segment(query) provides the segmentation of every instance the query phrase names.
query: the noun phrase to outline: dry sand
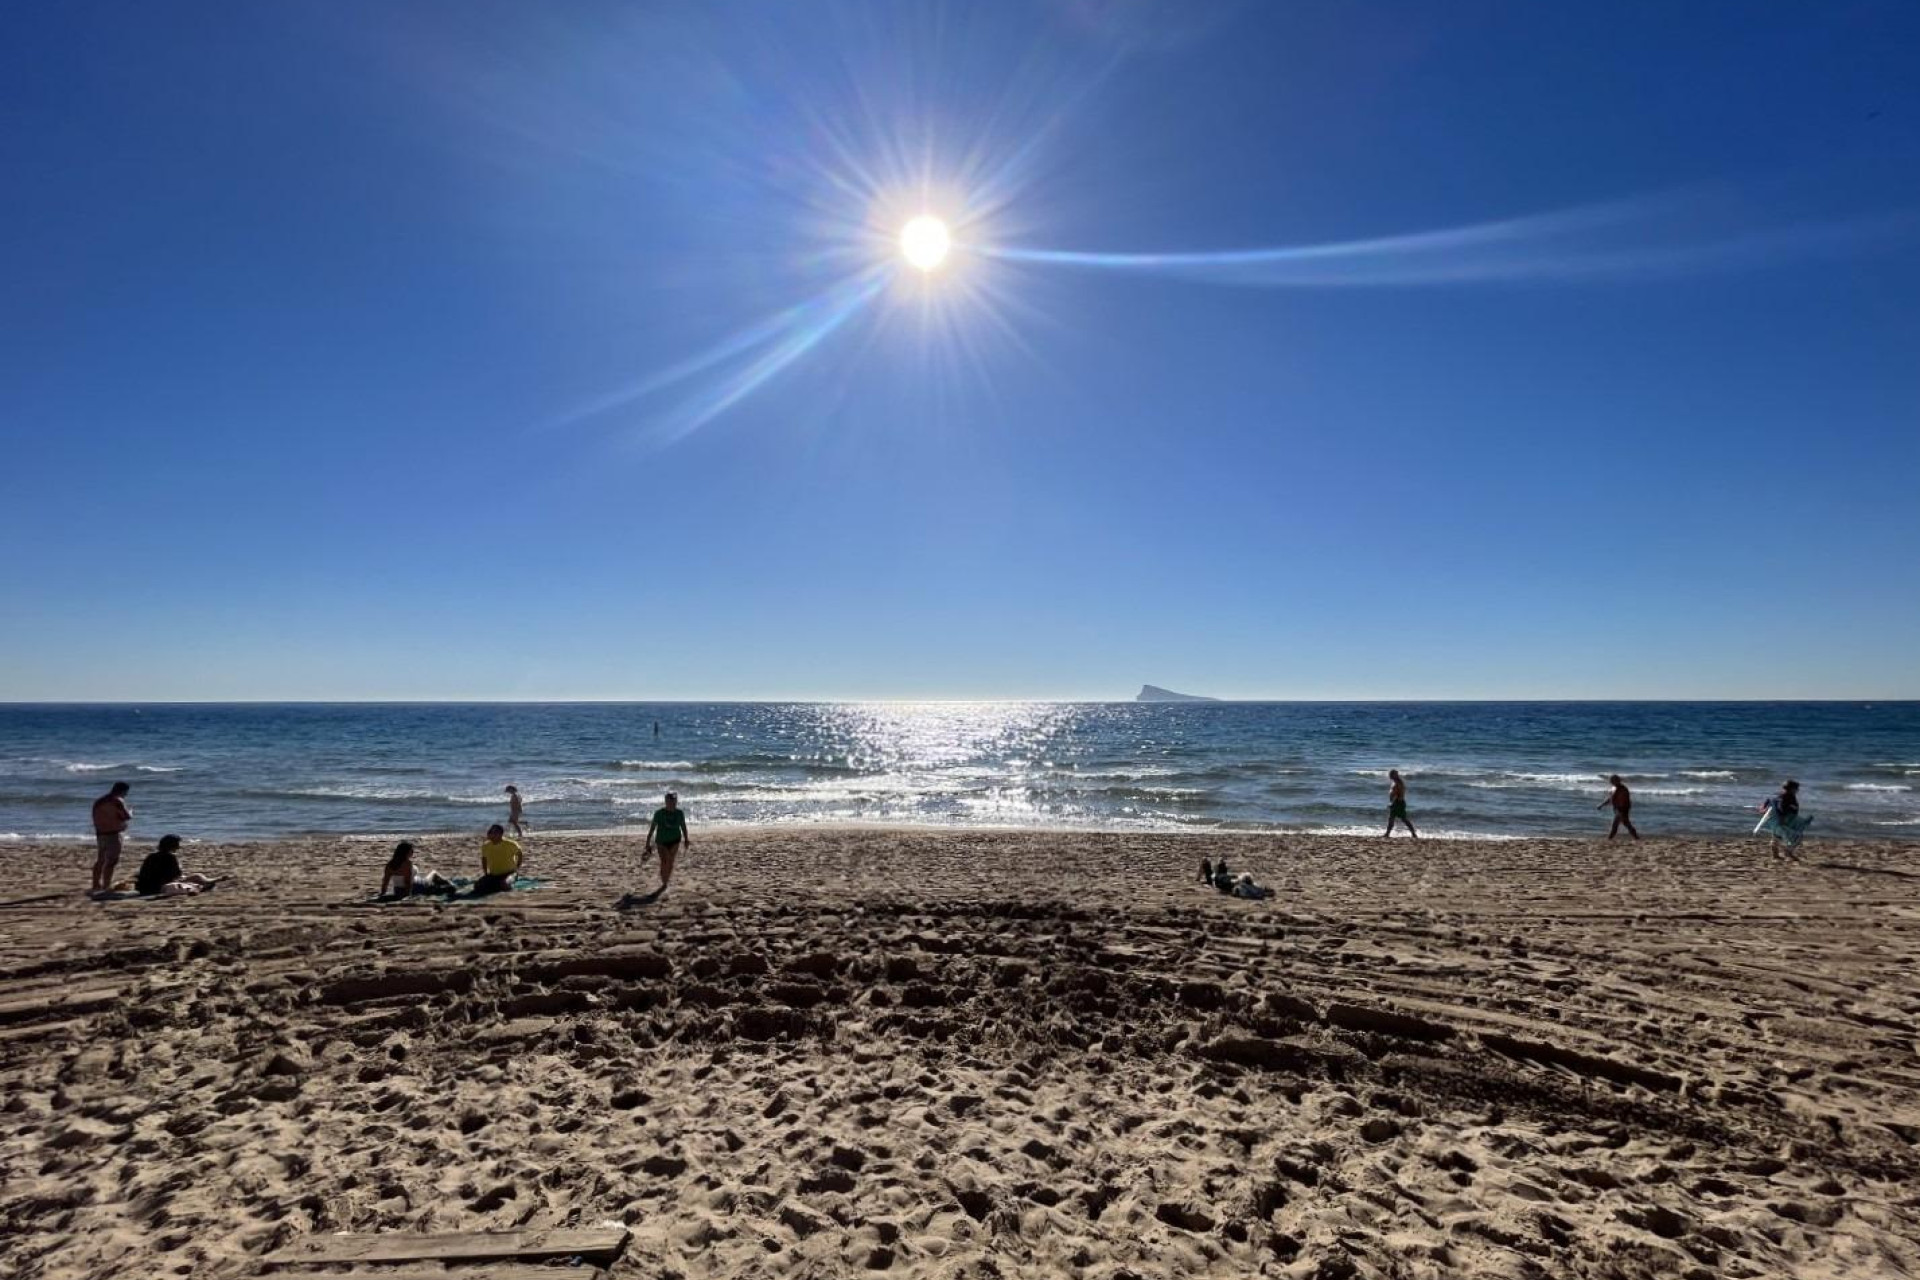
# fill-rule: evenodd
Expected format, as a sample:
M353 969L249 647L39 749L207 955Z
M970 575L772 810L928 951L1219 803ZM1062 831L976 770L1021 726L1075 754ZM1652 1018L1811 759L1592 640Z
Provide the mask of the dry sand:
M188 868L232 877L208 900L95 904L82 895L91 850L10 848L12 899L0 907L0 1273L10 1277L240 1276L251 1259L304 1234L628 1223L635 1237L615 1276L1304 1276L1911 1276L1920 1268L1920 847L1822 842L1797 867L1774 866L1758 843L1486 843L863 830L704 833L659 904L622 913L612 903L635 879L632 841L533 838L541 891L474 905L365 907L385 849L333 840L188 849ZM1263 904L1226 899L1193 883L1198 858L1223 853L1280 891ZM431 841L420 863L471 874L473 842Z

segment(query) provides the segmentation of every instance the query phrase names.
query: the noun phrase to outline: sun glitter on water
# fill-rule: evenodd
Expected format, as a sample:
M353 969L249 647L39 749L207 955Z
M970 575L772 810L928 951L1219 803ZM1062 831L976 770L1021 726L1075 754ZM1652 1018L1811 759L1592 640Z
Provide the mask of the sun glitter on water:
M900 237L900 249L908 263L923 272L931 272L941 266L948 256L951 248L951 235L945 222L931 215L920 215L909 221L902 230Z

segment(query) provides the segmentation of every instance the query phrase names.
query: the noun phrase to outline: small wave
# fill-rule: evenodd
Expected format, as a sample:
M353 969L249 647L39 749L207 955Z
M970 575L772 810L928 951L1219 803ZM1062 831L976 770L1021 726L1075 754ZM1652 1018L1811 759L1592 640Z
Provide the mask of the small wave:
M696 767L692 762L682 761L616 760L608 767L625 771L643 771L688 770Z
M1681 786L1679 787L1659 787L1641 788L1640 794L1650 796L1683 796L1704 794L1708 793L1710 789L1706 787L1695 787Z
M375 804L421 804L426 803L503 806L505 801L503 796L456 796L429 790L384 788L361 786L317 786L280 789L255 789L238 792L241 796L257 799L338 800Z
M124 769L127 766L117 763L70 762L63 765L64 772L78 774L104 772Z
M136 772L155 774L169 774L183 771L183 767L179 766L134 765Z
M1466 784L1471 788L1496 790L1519 789L1546 789L1583 792L1592 792L1604 788L1606 782L1599 775L1579 774L1511 773L1495 778L1470 781Z
M1702 770L1685 770L1679 771L1682 777L1706 780L1723 781L1730 781L1737 780L1738 775L1735 771L1727 770L1704 769Z
M1844 789L1850 791L1885 793L1896 793L1913 791L1913 786L1906 784L1849 783L1845 785Z
M1872 824L1876 826L1897 828L1914 827L1920 827L1920 815L1903 819L1874 820Z

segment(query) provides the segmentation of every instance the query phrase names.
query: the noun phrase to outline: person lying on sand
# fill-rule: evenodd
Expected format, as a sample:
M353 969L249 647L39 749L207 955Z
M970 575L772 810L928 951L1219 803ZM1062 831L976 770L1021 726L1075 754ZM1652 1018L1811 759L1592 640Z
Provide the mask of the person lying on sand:
M200 874L185 875L177 855L182 843L179 835L167 834L161 838L155 850L143 860L135 879L135 889L139 894L165 896L190 896L199 894L213 887L215 880Z
M409 841L400 841L384 870L378 897L397 899L426 894L452 894L457 888L452 881L436 872L430 871L424 876L418 875L413 865L414 845Z
M1232 895L1236 897L1255 900L1265 899L1273 893L1270 889L1255 882L1251 874L1242 872L1238 875L1233 884Z
M498 823L488 828L486 841L481 850L482 874L473 887L473 894L478 896L512 889L523 860L522 848L518 843L505 837L505 828Z

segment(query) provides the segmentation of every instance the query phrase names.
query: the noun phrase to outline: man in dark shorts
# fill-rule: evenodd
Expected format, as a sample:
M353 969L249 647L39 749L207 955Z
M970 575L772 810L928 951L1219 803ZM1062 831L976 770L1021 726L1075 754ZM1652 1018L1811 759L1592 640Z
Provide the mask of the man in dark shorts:
M108 793L95 801L92 806L92 822L96 836L97 855L93 870L91 892L111 890L114 872L123 850L123 837L130 824L131 811L125 800L131 786L124 781L113 783Z
M678 807L676 793L668 792L664 799L664 806L655 812L650 823L642 856L652 853L657 843L660 858L661 884L654 896L664 891L670 879L678 853L684 844L690 844L685 811Z
M521 846L515 841L506 838L504 826L494 823L487 831L487 839L481 850L482 874L472 888L473 897L512 890L524 856Z
M1607 838L1611 840L1616 836L1619 829L1624 825L1634 840L1638 840L1638 834L1630 818L1631 796L1629 789L1618 774L1612 774L1609 779L1611 789L1608 796L1595 808L1603 808L1610 804L1614 812L1613 822Z
M1405 783L1397 769L1390 769L1389 818L1384 838L1390 838L1396 822L1404 823L1410 834L1416 841L1419 839L1417 831L1408 816Z

